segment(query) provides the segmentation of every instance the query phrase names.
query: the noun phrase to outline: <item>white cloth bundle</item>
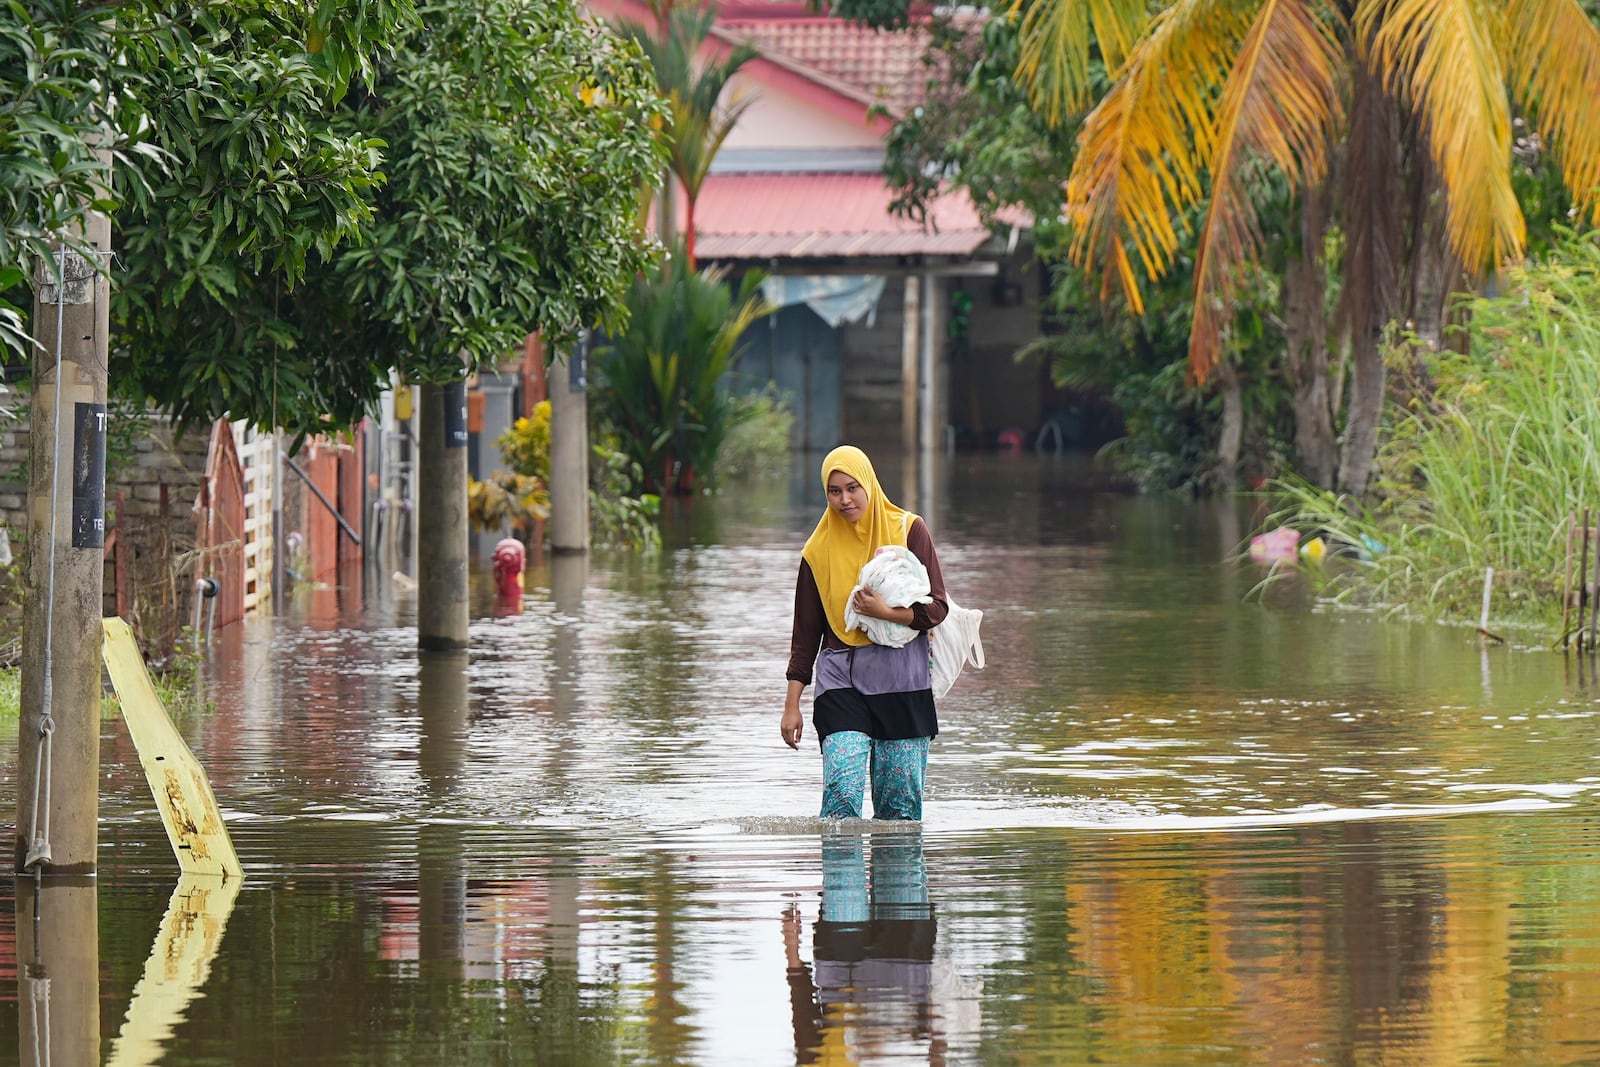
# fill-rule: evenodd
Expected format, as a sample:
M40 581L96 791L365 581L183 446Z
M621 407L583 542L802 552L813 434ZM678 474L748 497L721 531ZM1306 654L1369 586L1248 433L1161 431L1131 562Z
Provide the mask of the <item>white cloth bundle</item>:
M875 589L889 607L909 607L913 604L931 603L930 583L926 569L919 559L903 545L884 545L863 565L857 585L850 592L845 614L846 629L861 629L874 644L898 648L910 643L917 635L917 631L906 625L859 615L853 608L855 594L864 587Z

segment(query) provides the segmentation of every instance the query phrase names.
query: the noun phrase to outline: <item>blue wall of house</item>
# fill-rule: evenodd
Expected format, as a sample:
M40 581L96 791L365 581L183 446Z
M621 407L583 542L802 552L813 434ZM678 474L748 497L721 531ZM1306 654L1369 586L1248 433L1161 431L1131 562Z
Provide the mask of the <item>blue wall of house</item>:
M799 451L820 451L832 448L840 441L841 357L838 330L830 326L806 306L794 304L757 322L743 337L743 352L734 371L733 387L740 392L756 392L775 382L795 417L791 446Z

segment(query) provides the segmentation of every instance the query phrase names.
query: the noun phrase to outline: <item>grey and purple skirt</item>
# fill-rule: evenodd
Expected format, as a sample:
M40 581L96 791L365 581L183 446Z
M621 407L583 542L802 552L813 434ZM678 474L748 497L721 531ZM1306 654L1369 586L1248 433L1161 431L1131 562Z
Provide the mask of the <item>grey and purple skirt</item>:
M860 732L875 740L899 740L937 736L938 726L930 676L928 635L923 633L901 648L869 644L841 650L822 648L817 661L814 678L815 693L813 722L819 741L831 734L846 731Z

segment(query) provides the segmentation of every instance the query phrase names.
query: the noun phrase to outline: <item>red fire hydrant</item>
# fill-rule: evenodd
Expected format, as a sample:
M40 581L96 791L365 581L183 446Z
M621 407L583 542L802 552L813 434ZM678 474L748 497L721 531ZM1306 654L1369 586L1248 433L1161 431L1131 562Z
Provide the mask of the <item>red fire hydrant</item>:
M517 538L507 538L498 542L492 554L495 582L498 595L504 599L520 598L524 588L525 552L523 544Z

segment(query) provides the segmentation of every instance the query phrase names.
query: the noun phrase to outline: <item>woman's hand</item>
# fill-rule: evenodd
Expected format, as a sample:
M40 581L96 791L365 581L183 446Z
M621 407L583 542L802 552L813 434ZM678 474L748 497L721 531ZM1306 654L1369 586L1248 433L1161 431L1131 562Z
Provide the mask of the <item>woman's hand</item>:
M852 605L857 614L866 617L879 619L910 626L915 617L911 607L891 607L876 590L865 586L855 592Z
M803 730L803 719L798 706L786 706L780 724L780 733L785 743L793 749L797 749Z

